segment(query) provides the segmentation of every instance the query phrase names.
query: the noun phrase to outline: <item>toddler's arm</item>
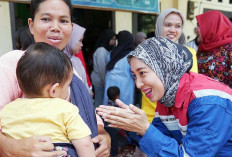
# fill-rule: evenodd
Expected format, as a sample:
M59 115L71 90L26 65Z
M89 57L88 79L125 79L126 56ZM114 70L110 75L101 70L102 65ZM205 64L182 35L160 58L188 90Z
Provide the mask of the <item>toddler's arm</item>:
M90 137L91 136L89 136L79 139L71 140L71 141L74 146L79 157L95 157L96 155L95 156L95 151L93 143Z

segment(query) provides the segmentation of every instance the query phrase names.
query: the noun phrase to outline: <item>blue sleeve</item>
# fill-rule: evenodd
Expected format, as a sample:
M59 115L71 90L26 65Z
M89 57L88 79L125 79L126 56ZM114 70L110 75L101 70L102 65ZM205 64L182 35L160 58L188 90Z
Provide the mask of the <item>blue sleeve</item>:
M164 122L163 124L160 118L157 118L155 117L152 122L153 125L160 131L165 135L172 138L173 137L171 133L164 124Z
M191 102L191 105L188 110L189 121L187 133L185 137L182 141L183 145L190 156L215 156L220 151L227 141L231 138L232 132L231 121L232 123L232 102L227 99L225 99L215 96L206 96L208 97L203 97L195 99ZM221 156L227 156L226 154Z
M183 156L183 152L184 153L182 149L179 145L177 141L173 138L166 136L155 127L152 125L150 125L147 131L144 135L139 141L140 149L150 157L164 156L165 157L174 157Z
M194 99L190 105L188 112L189 122L186 136L182 140L182 145L179 145L176 140L165 135L154 126L151 124L144 136L139 140L139 144L142 151L146 153L149 157L162 156L173 156L177 157L190 156L216 156L217 152L219 151L232 135L232 126L231 128L232 115L231 111L228 111L227 106L219 105L220 104L228 104L225 99L220 98L216 97L204 97L202 98ZM228 105L232 106L231 101Z

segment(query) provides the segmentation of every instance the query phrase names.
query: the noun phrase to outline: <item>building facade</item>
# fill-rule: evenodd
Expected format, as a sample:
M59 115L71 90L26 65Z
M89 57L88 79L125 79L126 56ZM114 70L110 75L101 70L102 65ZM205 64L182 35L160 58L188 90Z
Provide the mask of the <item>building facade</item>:
M87 25L87 39L95 38L92 36L88 37L88 30L92 30L89 34L93 34L93 32L98 32L104 29L109 28L113 30L117 33L122 30L128 30L134 34L138 31L143 31L147 33L150 31L154 31L155 20L158 14L164 10L171 7L177 9L184 15L186 19L186 23L184 28L184 32L188 41L195 37L194 30L196 26L196 20L195 16L209 10L218 10L225 14L228 18L232 19L232 0L161 0L157 2L158 8L158 12L141 11L110 8L98 6L86 6L74 5L74 8L76 8L77 16L80 16L80 18L76 20L85 26ZM21 12L23 11L24 21L27 21L25 14L29 13L23 10L29 8L24 6L17 10L16 6L23 5L28 5L30 1L12 0L6 0L2 1L0 0L0 20L1 18L0 27L0 55L14 49L14 34L17 28L17 27L21 26L23 22L14 18ZM94 30L93 23L90 23L91 20L86 19L87 13L89 19L93 15L97 16L93 18L97 18L96 23L105 19L101 19L101 15L102 16L108 15L106 19L105 25L99 25L99 30ZM120 3L127 5L128 0L115 0ZM140 0L146 4L150 4L156 1L144 0ZM108 0L101 0L104 1Z

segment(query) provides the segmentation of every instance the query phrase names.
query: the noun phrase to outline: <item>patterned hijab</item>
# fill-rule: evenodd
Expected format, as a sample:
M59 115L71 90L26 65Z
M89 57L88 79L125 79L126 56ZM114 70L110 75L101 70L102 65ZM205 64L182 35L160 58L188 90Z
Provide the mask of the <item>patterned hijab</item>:
M159 101L159 102L168 107L172 107L174 105L176 93L179 85L179 82L182 76L191 69L192 65L192 55L190 51L185 47L175 43L168 39L163 37L154 37L149 39L148 39L140 44L134 51L132 54L127 57L128 59L128 63L132 59L130 58L135 57L139 59L149 66L156 74L160 79L164 86L165 91L164 95Z
M166 17L171 13L175 13L179 14L182 20L182 31L183 31L185 22L185 19L181 12L180 13L177 9L173 8L169 8L160 13L156 21L155 28L155 35L157 36L161 36L162 34L162 29L163 23ZM182 33L179 39L178 38L178 43L182 45L184 45L186 42L184 33L182 32Z
M86 29L85 28L78 25L74 23L73 24L73 28L71 36L68 43L64 49L65 50L63 50L66 55L68 55L69 58L71 58L73 54L72 51L79 42L79 41L85 32Z

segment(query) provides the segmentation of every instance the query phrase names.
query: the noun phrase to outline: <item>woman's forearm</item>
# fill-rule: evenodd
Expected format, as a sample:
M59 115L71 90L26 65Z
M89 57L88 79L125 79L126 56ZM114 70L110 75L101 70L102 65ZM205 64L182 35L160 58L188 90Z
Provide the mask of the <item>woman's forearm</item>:
M16 155L20 154L20 151L19 153L16 146L15 148L17 141L17 140L12 139L5 137L0 131L0 156L3 157L9 157L18 156Z
M110 155L111 141L110 135L105 131L103 126L102 125L98 125L98 135L91 140L94 142L94 143L99 145L99 146L96 150L95 152L96 156L97 157L108 157Z
M50 137L40 136L31 136L33 137L18 140L6 137L0 131L0 157L16 157L14 156L21 157L30 157L37 156L50 157L62 155L66 155L67 153L63 151L54 151L53 153L54 146L51 142L49 138Z

